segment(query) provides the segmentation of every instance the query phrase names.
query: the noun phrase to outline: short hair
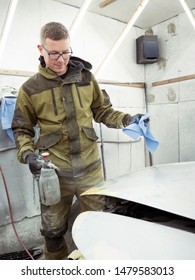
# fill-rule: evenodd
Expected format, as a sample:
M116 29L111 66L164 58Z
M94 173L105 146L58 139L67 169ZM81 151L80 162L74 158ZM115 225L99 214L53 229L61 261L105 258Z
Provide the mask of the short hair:
M40 39L42 44L45 43L46 38L48 38L55 41L63 39L68 39L70 37L67 28L62 24L58 22L50 22L46 24L41 28L40 37Z

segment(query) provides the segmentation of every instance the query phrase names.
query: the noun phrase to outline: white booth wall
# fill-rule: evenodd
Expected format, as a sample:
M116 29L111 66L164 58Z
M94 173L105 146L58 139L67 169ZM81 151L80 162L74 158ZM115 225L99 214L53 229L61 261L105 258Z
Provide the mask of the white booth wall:
M195 45L195 31L186 14L183 13L152 28L154 33L159 36L160 58L158 63L147 65L146 70L147 97L148 109L151 119L150 126L160 144L153 156L153 164L161 164L195 160L195 147L194 143L195 127L195 79L187 79L195 74L195 57L194 53ZM152 86L153 82L170 80L166 83L158 86ZM181 81L171 82L174 78L181 78Z

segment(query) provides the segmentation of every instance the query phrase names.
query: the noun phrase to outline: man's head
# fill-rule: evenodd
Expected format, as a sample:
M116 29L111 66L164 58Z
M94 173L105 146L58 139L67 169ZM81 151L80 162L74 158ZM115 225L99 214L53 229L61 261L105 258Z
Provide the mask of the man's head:
M63 24L56 22L50 22L46 24L41 28L40 37L41 44L44 45L47 38L52 40L56 41L64 39L64 40L69 39L69 33L65 26Z
M47 67L54 71L57 75L61 75L65 73L67 70L67 65L69 61L70 56L72 53L70 45L70 40L69 33L65 26L60 23L56 22L50 22L46 24L41 28L40 39L41 44L37 46L39 47L38 48L42 56L43 56Z

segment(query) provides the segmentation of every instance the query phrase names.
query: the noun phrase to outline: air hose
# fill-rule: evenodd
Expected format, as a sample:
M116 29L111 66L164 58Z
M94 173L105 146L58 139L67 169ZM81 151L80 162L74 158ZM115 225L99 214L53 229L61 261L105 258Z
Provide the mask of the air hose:
M15 234L18 241L22 247L28 255L30 258L30 259L34 260L33 256L30 253L20 238L15 227L14 221L13 217L11 204L8 190L4 174L3 175L3 171L0 164L0 170L4 185L7 198L9 211L10 215L11 223Z

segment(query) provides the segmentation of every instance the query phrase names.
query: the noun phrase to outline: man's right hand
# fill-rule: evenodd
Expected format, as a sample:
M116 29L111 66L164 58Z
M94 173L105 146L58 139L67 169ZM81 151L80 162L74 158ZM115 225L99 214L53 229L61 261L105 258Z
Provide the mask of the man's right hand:
M138 113L138 114L132 116L128 114L124 117L122 123L123 121L123 125L124 127L128 126L133 123L138 123L139 121L142 117L143 116L145 115L143 114Z
M35 153L29 153L26 157L26 161L29 166L29 168L31 172L34 176L40 176L42 166L39 164L37 160L40 157Z

